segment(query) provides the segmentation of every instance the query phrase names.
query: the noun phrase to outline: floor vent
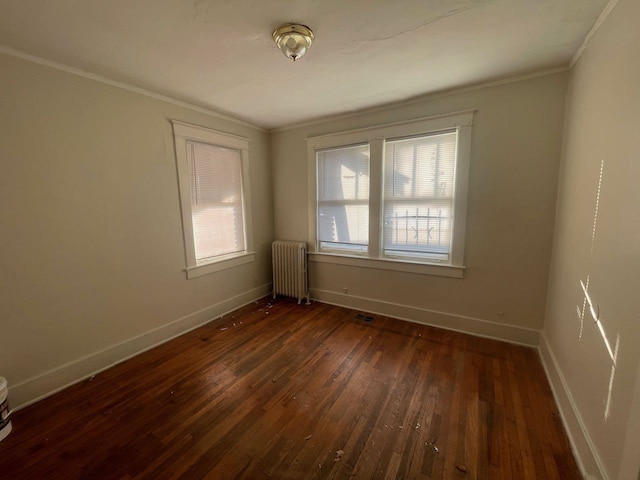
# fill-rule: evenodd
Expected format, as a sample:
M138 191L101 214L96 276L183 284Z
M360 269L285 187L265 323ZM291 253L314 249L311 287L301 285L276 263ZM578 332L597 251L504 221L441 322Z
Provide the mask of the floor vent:
M363 314L357 314L355 319L362 320L368 323L372 323L374 321L374 317Z

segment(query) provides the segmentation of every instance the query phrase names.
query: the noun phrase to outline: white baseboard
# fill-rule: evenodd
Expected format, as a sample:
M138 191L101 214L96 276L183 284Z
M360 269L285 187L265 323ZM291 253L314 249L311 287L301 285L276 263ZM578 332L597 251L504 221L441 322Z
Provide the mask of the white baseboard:
M272 291L272 285L268 283L233 297L190 314L137 336L66 364L14 385L9 388L9 399L15 411L25 407L141 353L201 326L234 310L265 296Z
M543 332L540 339L539 354L549 382L574 454L580 470L585 480L610 480L596 451L592 440L588 432L566 381L553 352Z
M534 347L538 346L540 332L536 330L493 322L476 318L403 305L379 300L312 288L310 292L311 298L321 302L388 316L415 323L423 324L483 337Z

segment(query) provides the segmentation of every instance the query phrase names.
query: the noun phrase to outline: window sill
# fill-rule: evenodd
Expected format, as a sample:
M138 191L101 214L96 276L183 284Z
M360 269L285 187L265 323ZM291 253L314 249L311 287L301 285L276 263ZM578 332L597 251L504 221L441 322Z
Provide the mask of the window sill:
M248 252L236 256L214 261L210 263L196 266L185 269L188 279L192 279L231 268L252 262L255 260L255 252Z
M397 260L393 259L367 258L329 253L309 252L309 260L313 262L333 264L392 271L455 278L463 278L464 271L466 267L462 266L456 266Z

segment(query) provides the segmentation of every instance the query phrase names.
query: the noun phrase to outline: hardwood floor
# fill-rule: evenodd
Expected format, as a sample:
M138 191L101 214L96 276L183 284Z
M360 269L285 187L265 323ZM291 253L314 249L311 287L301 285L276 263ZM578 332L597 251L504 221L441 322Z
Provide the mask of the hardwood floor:
M569 480L580 478L536 350L377 316L371 324L355 317L358 312L319 303L303 306L282 298L272 305L265 299L140 355L15 414L13 431L0 445L0 478L5 479L343 479L555 479Z

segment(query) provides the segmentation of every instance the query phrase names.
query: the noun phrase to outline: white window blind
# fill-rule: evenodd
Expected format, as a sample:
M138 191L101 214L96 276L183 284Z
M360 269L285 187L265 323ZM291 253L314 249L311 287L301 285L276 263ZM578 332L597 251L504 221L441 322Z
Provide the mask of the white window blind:
M446 262L450 259L453 229L455 171L456 167L457 130L447 132L409 138L391 140L385 141L384 164L384 183L383 206L384 218L383 251L386 256L415 257Z
M195 254L197 263L210 261L214 257L246 251L244 224L242 187L242 159L240 150L187 140L186 144L191 193L191 205Z
M317 183L317 230L320 250L341 250L354 253L367 252L369 236L369 144L316 151Z

